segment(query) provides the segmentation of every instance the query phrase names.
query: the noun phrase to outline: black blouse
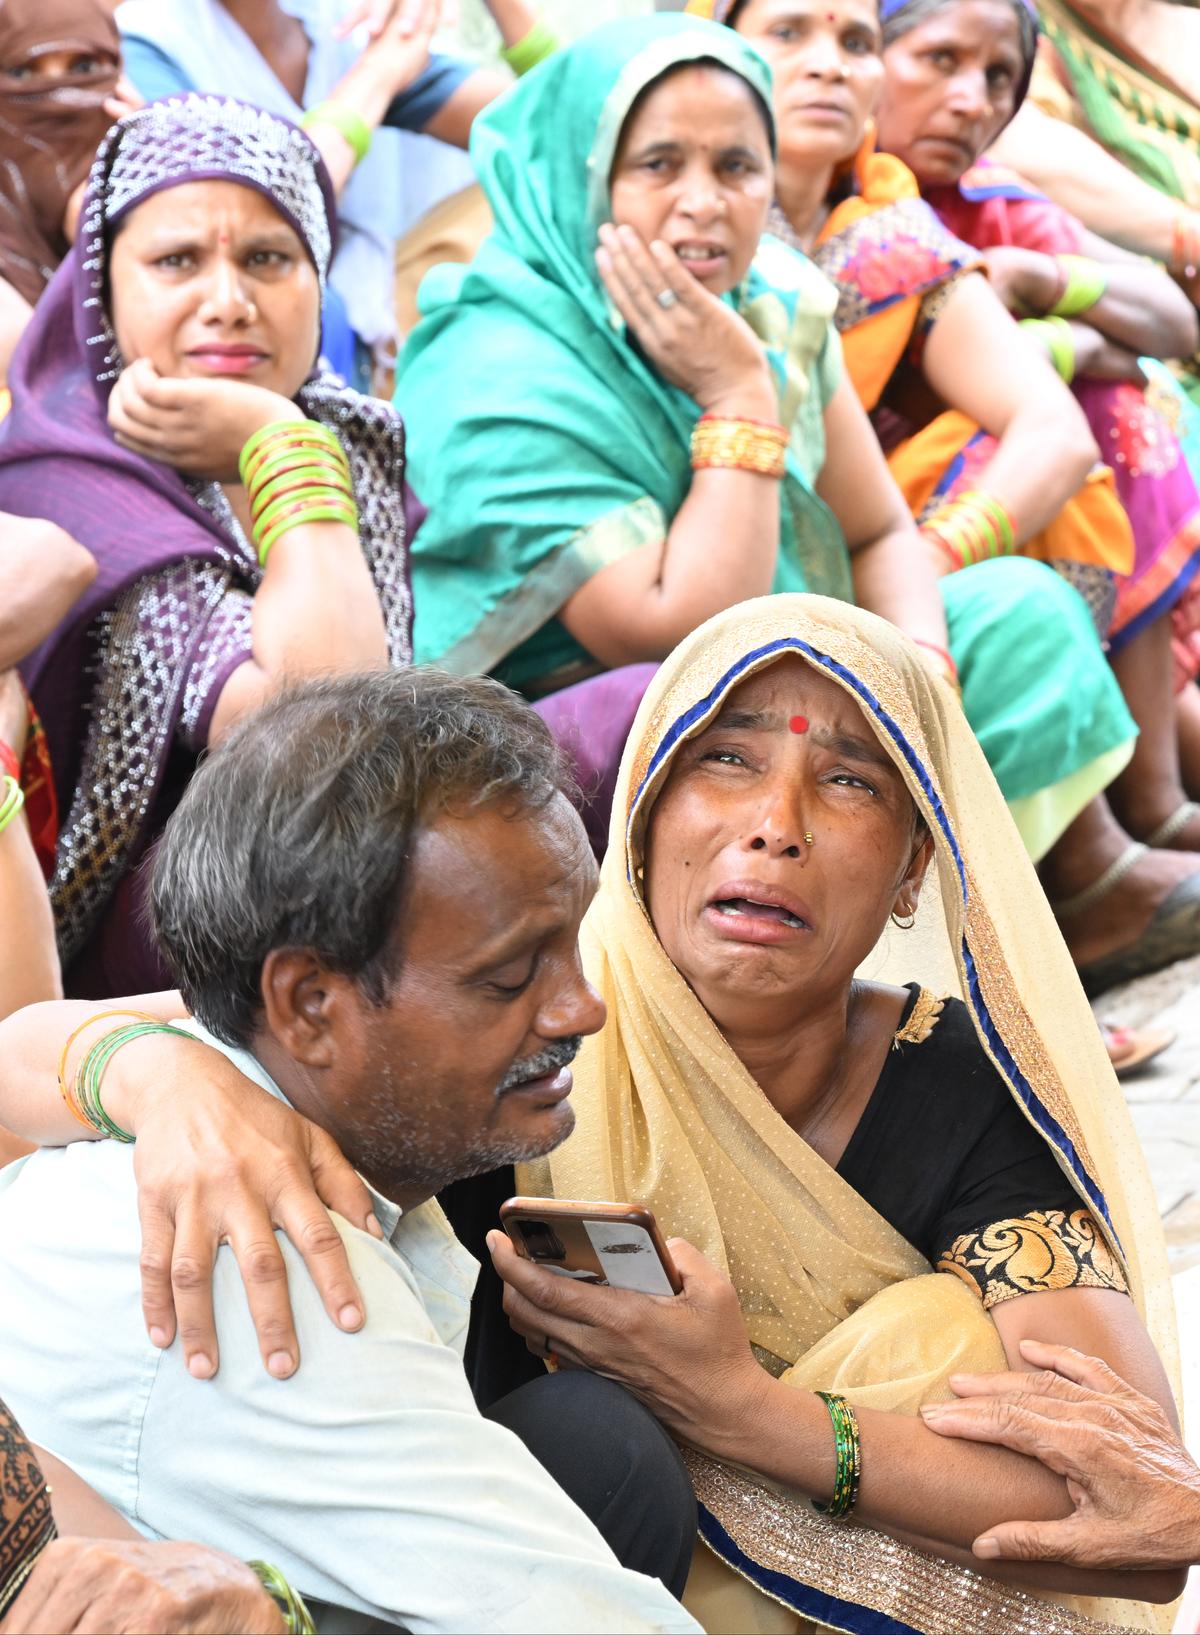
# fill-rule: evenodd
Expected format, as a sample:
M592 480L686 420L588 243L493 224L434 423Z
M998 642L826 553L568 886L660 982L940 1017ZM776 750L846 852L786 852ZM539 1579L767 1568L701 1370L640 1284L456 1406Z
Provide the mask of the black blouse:
M903 1037L923 990L912 982L893 1047L838 1167L838 1173L936 1268L959 1275L975 1287L988 1307L1019 1294L1079 1285L1125 1289L1122 1275L1082 1200L978 1042L966 1005L947 998L923 1041Z

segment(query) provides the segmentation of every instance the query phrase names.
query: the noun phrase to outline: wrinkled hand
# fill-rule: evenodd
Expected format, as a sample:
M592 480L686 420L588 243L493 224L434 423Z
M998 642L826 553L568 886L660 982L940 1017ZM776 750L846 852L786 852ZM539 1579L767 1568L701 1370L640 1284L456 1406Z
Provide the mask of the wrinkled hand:
M1084 1568L1146 1569L1184 1566L1200 1561L1200 1473L1159 1405L1124 1383L1105 1363L1068 1347L1024 1340L1021 1355L1041 1372L952 1377L951 1384L961 1400L923 1408L925 1423L940 1435L1003 1445L1034 1458L1065 1478L1075 1512L1061 1521L1003 1523L975 1541L974 1552L979 1557L1061 1562Z
M487 1236L493 1262L504 1283L504 1308L510 1322L536 1356L553 1350L566 1366L585 1368L618 1382L640 1400L675 1434L713 1454L730 1456L739 1444L739 1431L771 1380L753 1359L736 1293L730 1280L690 1244L675 1238L668 1246L684 1282L681 1294L669 1298L586 1284L560 1276L520 1257L505 1233L496 1230Z
M364 1321L363 1302L329 1209L377 1237L382 1235L367 1190L329 1135L245 1078L226 1057L198 1041L158 1033L132 1042L112 1065L113 1094L109 1100L137 1135L134 1157L143 1240L141 1264L143 1314L152 1342L169 1347L178 1329L186 1364L195 1377L209 1378L220 1366L212 1301L212 1270L219 1243L228 1242L237 1258L265 1366L276 1378L291 1375L300 1361L284 1262L274 1231L280 1227L304 1259L331 1319L346 1331L358 1330ZM144 1087L127 1113L130 1074Z
M278 420L304 420L302 409L282 395L242 381L162 377L149 360L142 357L121 373L109 400L108 419L117 442L136 453L174 468L184 475L228 482L238 481L238 460L244 444L254 432Z
M601 280L621 315L650 360L667 380L684 391L706 412L777 419L777 396L761 343L739 314L699 284L668 245L656 239L648 248L632 227L601 226L596 261ZM665 310L656 297L670 289L676 301Z
M280 1635L285 1627L281 1612L246 1565L223 1552L196 1544L68 1538L57 1540L44 1551L6 1619L0 1622L0 1635L32 1635L51 1630L57 1635L160 1635Z

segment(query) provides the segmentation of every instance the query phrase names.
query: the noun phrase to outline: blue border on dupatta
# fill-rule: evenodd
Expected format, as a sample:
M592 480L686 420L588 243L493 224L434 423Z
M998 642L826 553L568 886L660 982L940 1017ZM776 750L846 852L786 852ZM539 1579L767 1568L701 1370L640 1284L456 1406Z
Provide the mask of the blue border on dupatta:
M915 1627L853 1602L839 1599L790 1577L761 1566L738 1547L714 1515L701 1504L699 1508L699 1533L719 1557L765 1593L779 1600L802 1615L848 1635L922 1635Z
M646 789L677 745L749 668L770 655L794 650L847 684L885 728L924 791L953 858L958 875L964 906L968 899L965 866L945 809L918 755L888 712L852 671L800 639L784 637L752 650L730 667L709 693L673 722L652 756L626 818L626 868L629 879L628 842L632 821ZM975 960L964 938L961 949L967 980L968 999L994 1057L1040 1131L1065 1159L1091 1205L1098 1211L1119 1243L1104 1195L1088 1173L1069 1138L1020 1071L992 1019L981 991Z

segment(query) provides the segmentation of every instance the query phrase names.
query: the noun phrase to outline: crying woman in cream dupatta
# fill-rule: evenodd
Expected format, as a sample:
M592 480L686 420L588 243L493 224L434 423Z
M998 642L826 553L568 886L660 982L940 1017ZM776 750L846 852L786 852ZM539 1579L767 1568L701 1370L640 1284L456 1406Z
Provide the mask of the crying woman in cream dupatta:
M1170 1372L1175 1347L1165 1256L1154 1198L1123 1101L1070 961L994 781L957 705L906 639L875 617L814 596L753 601L706 624L665 663L645 697L622 766L601 887L582 936L585 967L609 1007L604 1033L586 1042L578 1061L574 1135L521 1177L521 1191L635 1200L729 1274L760 1366L798 1392L841 1392L865 1414L881 1409L889 1424L948 1394L948 1377L1005 1365L996 1315L1076 1289L1111 1315L1124 1311L1127 1290ZM822 934L859 887L833 862L843 807L890 783L930 867L909 870L899 896L916 913L911 931L862 920L857 990L891 991L899 1023L841 1157L828 1162L802 1117L788 1121L707 1008L720 986L699 952L672 961L677 940L665 879L703 874L710 854L654 827L683 790L723 847L717 858L803 894L812 914L812 953L793 953L777 999L795 1008L849 945ZM809 1621L847 1631L956 1635L986 1625L1014 1633L1164 1626L1158 1607L1001 1585L877 1528L901 1497L881 1501L882 1472L868 1518L874 1526L819 1516L809 1501L828 1497L702 1452L703 1415L687 1454L702 1509L702 1538L686 1602L709 1630L795 1631ZM749 690L787 663L801 699L811 670L822 681L811 721L793 715L791 733L809 730L814 760L804 763L780 729L754 728L764 706ZM851 730L868 734L878 771L820 761ZM596 1341L582 1360L633 1384ZM883 1417L863 1418L864 1482ZM754 766L791 756L794 786ZM861 1031L849 1028L846 1060L864 1048ZM700 1368L708 1343L695 1342L692 1373Z

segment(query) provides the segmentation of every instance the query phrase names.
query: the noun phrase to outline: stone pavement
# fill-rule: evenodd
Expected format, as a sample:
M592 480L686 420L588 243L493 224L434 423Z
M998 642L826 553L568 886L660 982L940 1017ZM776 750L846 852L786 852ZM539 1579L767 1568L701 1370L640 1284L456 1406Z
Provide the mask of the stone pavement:
M1200 961L1198 957L1104 995L1094 1006L1100 1018L1133 1026L1166 1026L1178 1033L1177 1041L1148 1067L1122 1083L1147 1159L1164 1219L1175 1288L1184 1384L1184 1417L1189 1446L1200 1455ZM1194 1570L1175 1629L1190 1634L1200 1628L1200 1572Z

